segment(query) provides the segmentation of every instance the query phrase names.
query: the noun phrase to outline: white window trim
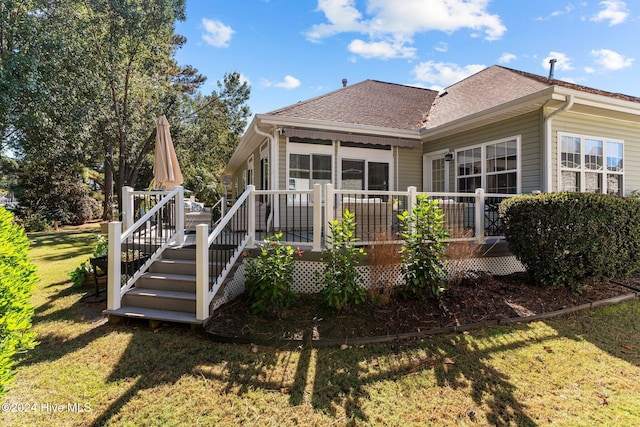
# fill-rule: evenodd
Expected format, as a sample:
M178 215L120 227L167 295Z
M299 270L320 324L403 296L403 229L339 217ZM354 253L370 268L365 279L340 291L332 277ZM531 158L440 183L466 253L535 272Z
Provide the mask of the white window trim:
M247 167L245 171L245 188L246 186L247 185L251 185L255 184L254 163L254 156L253 154L248 158L247 163ZM249 173L251 176L251 182L248 181Z
M386 163L389 165L389 190L393 192L395 188L394 175L394 170L393 151L391 150L372 149L368 148L346 147L339 147L338 152L338 163L337 168L338 184L337 188L342 189L342 160L348 160L365 161L365 174L367 173L368 169L366 166L369 162ZM365 176L365 186L367 182L367 177Z
M584 143L585 139L603 140L603 169L599 171L597 170L588 170L588 172L595 173L599 173L603 175L602 186L602 194L607 194L607 185L606 174L622 175L622 195L624 195L626 160L625 144L624 140L602 136L597 136L566 132L557 132L556 140L557 152L557 183L556 187L558 191L566 191L562 188L562 171L572 171L580 173L580 192L585 192L586 176L587 170L585 166L585 161ZM576 137L581 139L581 164L580 168L566 168L562 166L562 146L561 141L562 137ZM607 168L607 142L618 143L622 145L623 151L623 166L622 171L609 171Z
M449 149L445 149L436 151L423 154L423 187L424 191L430 192L432 191L431 172L432 160L444 159L445 155L450 153ZM449 175L450 173L449 164L452 161L445 161L445 173L444 180L445 192L449 192ZM455 159L452 160L455 162Z
M303 143L289 142L289 138L287 138L286 151L286 177L285 179L286 189L289 188L290 164L290 154L307 155L311 156L314 155L331 155L331 183L335 182L335 169L334 165L335 151L335 146L336 142L333 140L331 145L327 145L307 143ZM300 202L292 202L288 196L287 198L287 204L290 205ZM313 205L313 200L309 199L308 204Z
M476 148L481 148L481 188L486 190L487 186L486 147L495 144L515 140L517 148L516 179L516 194L521 194L522 190L522 161L521 138L521 134L508 137L469 146L466 146L455 150L454 154L455 170L455 192L458 192L458 184L459 178L464 177L459 175L459 171L457 161L458 153L464 151Z

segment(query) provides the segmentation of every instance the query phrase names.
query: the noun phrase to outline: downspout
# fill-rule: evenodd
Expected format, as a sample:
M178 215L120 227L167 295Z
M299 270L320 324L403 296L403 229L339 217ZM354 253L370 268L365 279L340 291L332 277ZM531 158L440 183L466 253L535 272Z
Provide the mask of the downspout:
M552 142L552 123L553 117L562 112L568 111L574 105L574 95L570 94L564 105L560 108L550 113L544 117L544 128L545 150L545 158L544 185L543 192L552 192L552 173L553 169Z
M269 139L270 143L270 151L269 168L270 178L269 176L270 184L270 190L275 189L274 180L275 175L274 171L276 162L274 153L275 149L275 139L274 135L261 131L255 123L254 126L254 130L257 134L261 136Z

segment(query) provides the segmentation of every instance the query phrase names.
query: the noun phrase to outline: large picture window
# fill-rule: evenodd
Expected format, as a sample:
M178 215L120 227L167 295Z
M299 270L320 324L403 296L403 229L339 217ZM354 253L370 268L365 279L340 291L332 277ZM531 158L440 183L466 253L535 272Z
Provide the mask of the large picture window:
M600 137L595 137L558 133L560 157L560 170L559 191L604 193L616 195L623 195L623 142Z
M477 146L463 149L456 151L456 183L458 192L474 192L478 188L484 188L487 193L516 194L520 192L519 183L519 136L492 142Z

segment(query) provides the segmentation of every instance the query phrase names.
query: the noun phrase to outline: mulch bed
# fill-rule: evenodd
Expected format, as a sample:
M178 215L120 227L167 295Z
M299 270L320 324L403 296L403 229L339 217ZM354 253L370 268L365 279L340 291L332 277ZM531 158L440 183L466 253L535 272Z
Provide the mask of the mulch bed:
M282 311L276 315L253 315L250 311L250 303L245 294L217 309L208 323L207 331L216 337L259 342L287 340L299 340L312 334L314 339L336 340L397 335L443 328L547 313L635 292L615 283L602 283L594 285L577 294L562 288L549 289L527 284L523 273L504 276L492 276L479 273L474 277L449 286L439 299L414 300L393 295L386 304L365 303L341 312L325 307L318 295L300 295L291 308ZM618 282L640 289L640 276L635 276Z

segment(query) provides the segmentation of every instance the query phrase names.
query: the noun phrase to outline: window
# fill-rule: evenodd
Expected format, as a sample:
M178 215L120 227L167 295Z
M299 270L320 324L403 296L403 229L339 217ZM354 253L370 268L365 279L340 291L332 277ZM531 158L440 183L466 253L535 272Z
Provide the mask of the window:
M361 160L342 159L342 189L347 190L352 190L389 191L389 164L382 162L376 162Z
M431 191L436 192L443 192L447 190L445 185L446 181L445 176L445 159L443 158L431 159Z
M331 156L314 154L310 155L300 154L290 154L289 190L305 190L312 189L314 184L325 184L331 182Z
M254 159L253 155L248 159L247 164L247 166L245 180L245 189L247 185L253 185L254 183L253 179L254 165Z
M560 179L559 187L560 191L575 191L623 195L623 142L604 138L565 134L559 133L560 167Z
M488 143L479 146L462 149L456 152L456 180L458 192L474 192L478 188L484 188L487 193L518 194L519 190L519 151L520 137L514 137Z
M392 173L393 154L390 146L371 146L364 144L358 144L346 142L341 142L340 147L339 169L340 179L339 188L345 190L389 191L392 187L390 180Z

